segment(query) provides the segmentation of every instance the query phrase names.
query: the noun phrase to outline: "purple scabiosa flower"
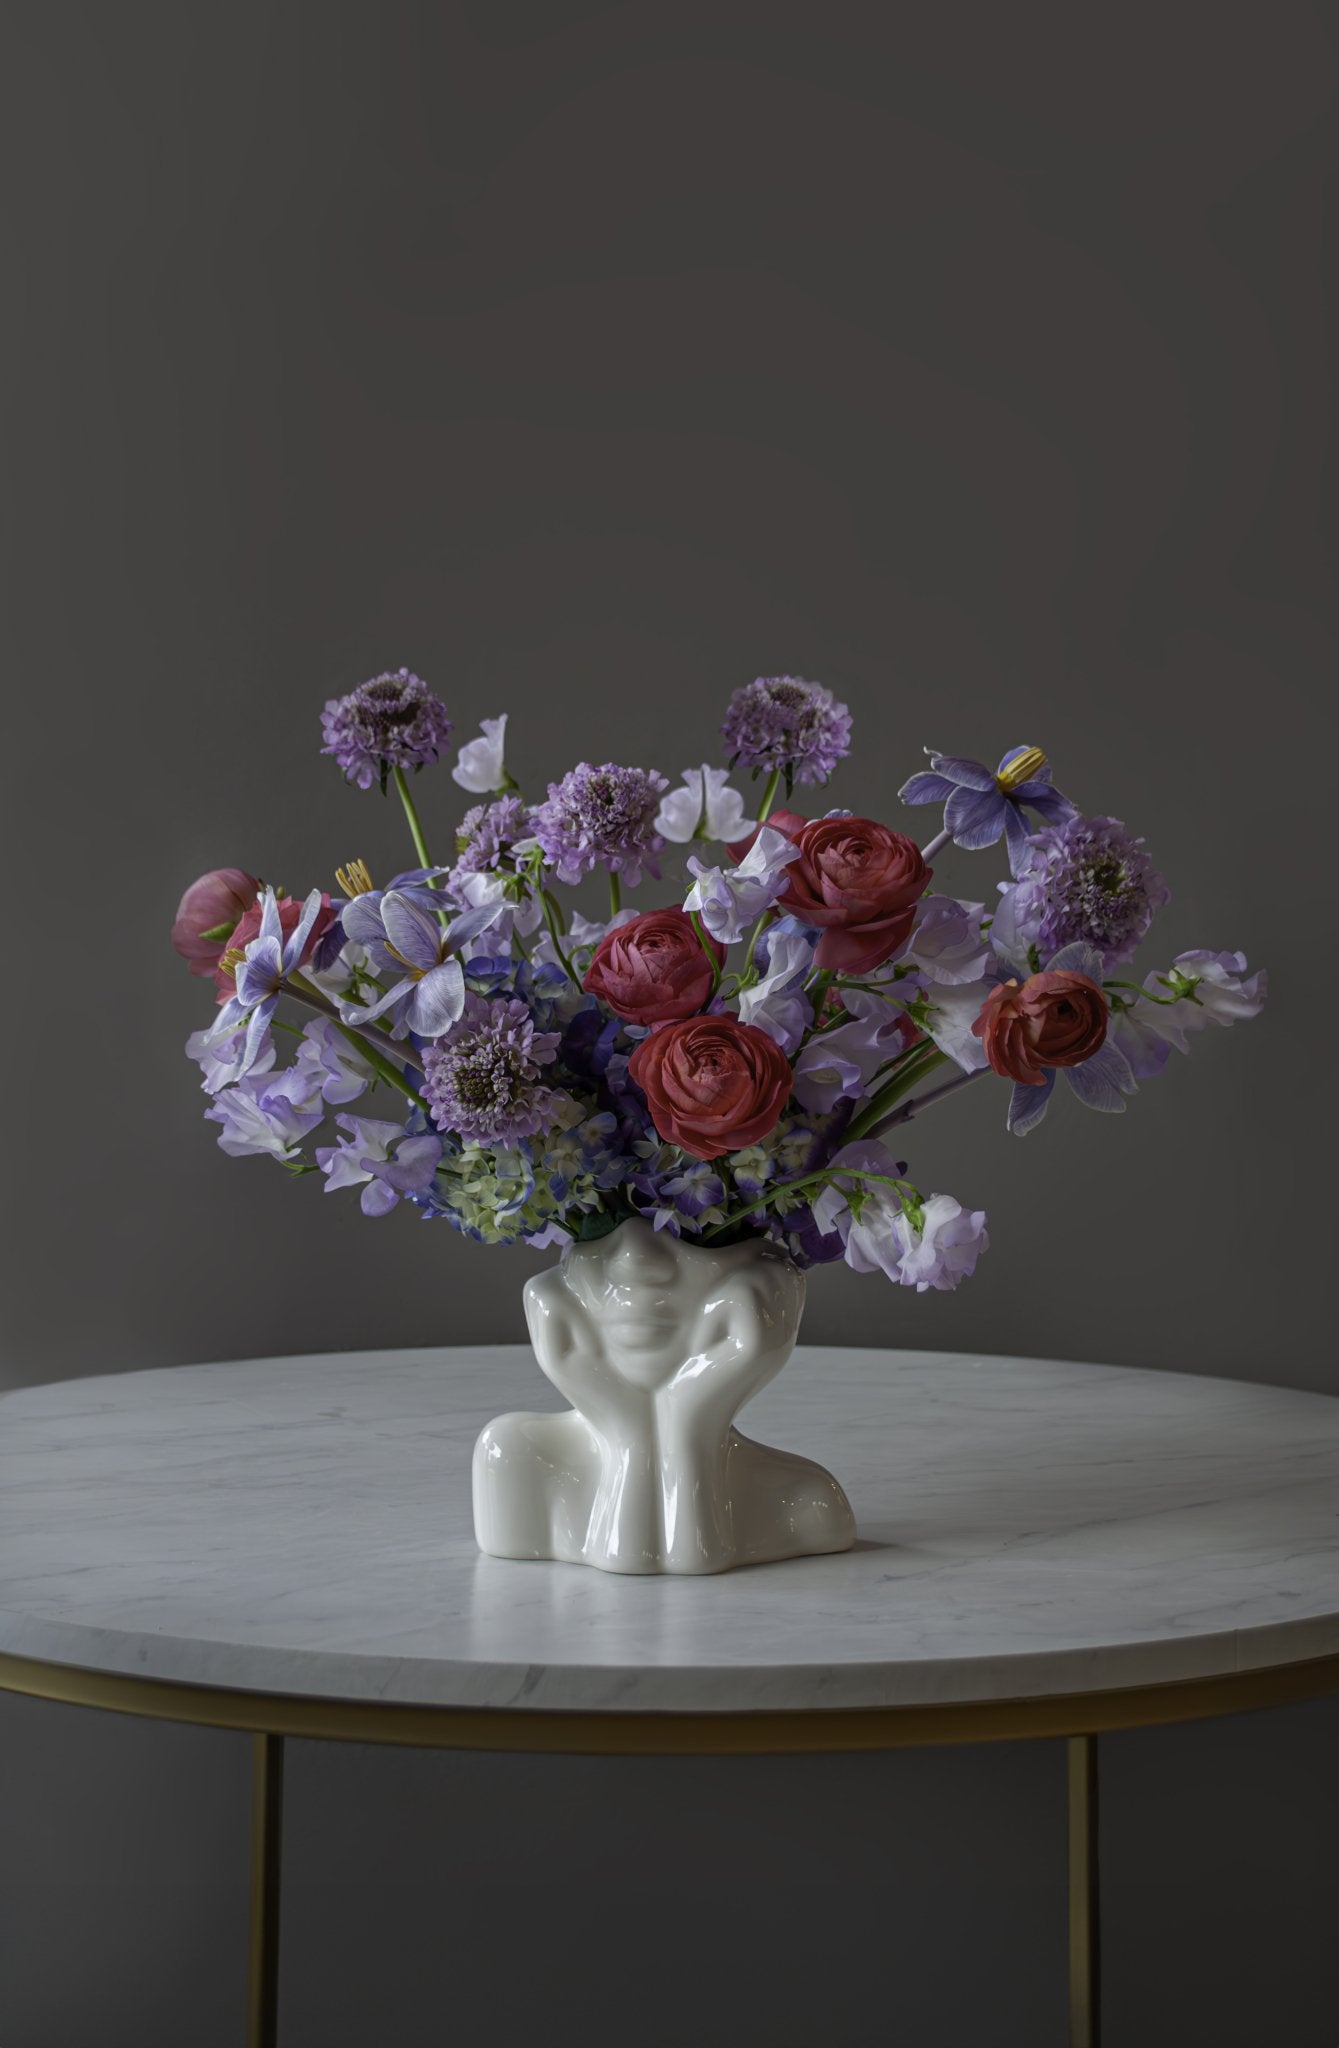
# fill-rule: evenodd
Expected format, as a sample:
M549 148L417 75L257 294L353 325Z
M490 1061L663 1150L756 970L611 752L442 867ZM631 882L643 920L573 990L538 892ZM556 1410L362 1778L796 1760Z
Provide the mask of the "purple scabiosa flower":
M993 773L979 761L945 755L928 748L932 768L911 777L898 793L902 801L910 805L945 802L942 841L948 838L967 850L979 850L997 843L1002 834L1006 835L1011 873L1019 874L1029 833L1023 810L1031 809L1052 826L1076 816L1076 806L1051 786L1051 768L1042 750L1030 745L1010 747Z
M457 861L451 872L451 883L459 875L497 869L511 855L517 843L531 833L530 815L520 796L506 795L490 803L472 806L456 828Z
M269 1155L285 1165L297 1158L301 1141L322 1121L324 1110L319 1093L308 1076L294 1067L277 1072L251 1072L217 1094L204 1116L222 1127L218 1145L230 1156Z
M451 736L452 722L444 705L432 694L422 680L406 668L378 675L345 696L327 701L322 715L323 753L334 757L347 780L366 790L378 779L383 788L390 768L418 768L437 761Z
M316 1148L316 1159L326 1177L326 1193L361 1184L360 1206L365 1215L376 1217L389 1213L403 1197L421 1195L428 1189L442 1156L442 1143L435 1134L407 1131L402 1123L340 1115L335 1121L347 1134L333 1146Z
M779 770L784 774L788 793L795 786L825 783L840 759L849 752L851 725L849 710L826 687L794 676L759 677L733 693L721 731L730 756L730 767L742 766L756 773Z
M570 1098L561 1090L542 1084L540 1074L554 1060L561 1034L536 1031L530 1011L523 1002L509 999L492 1000L470 993L458 1020L447 1034L424 1053L424 1092L435 1125L467 1142L489 1146L510 1146L554 1124Z
M1038 832L1026 842L1026 856L1015 883L1001 885L1001 900L990 933L998 954L1024 974L1031 968L1033 951L1041 957L1078 942L1094 948L1107 969L1131 959L1156 914L1170 899L1170 890L1143 849L1144 841L1129 834L1122 822L1110 817L1085 818L1077 814L1061 825Z
M570 886L598 867L623 875L631 888L640 882L643 865L654 878L660 874L654 858L666 843L654 824L662 797L669 783L659 772L607 763L598 767L582 762L559 781L548 785L548 800L534 810L531 821L533 832L559 880Z

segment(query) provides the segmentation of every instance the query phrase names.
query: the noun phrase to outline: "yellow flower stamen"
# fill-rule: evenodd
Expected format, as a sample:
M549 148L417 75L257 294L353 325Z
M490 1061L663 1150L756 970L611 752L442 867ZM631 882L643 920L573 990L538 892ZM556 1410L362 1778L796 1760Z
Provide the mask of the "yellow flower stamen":
M218 963L219 969L226 974L234 974L245 958L244 948L230 947L223 952Z
M995 776L996 785L1003 794L1010 794L1021 785L1037 776L1047 765L1047 756L1037 747L1028 747L1013 756Z
M367 864L362 858L351 860L347 866L337 867L335 872L338 885L345 896L350 899L360 894L373 892L374 884Z

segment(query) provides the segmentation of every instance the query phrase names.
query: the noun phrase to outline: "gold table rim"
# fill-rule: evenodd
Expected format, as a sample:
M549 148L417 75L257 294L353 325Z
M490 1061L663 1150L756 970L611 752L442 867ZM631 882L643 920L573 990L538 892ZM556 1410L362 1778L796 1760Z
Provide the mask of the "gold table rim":
M741 1710L585 1710L448 1706L353 1700L232 1688L109 1671L0 1652L0 1692L146 1718L261 1735L472 1751L612 1755L835 1753L1016 1740L1058 1739L1165 1725L1339 1696L1339 1653L1281 1665L1144 1685L1037 1697L864 1708Z

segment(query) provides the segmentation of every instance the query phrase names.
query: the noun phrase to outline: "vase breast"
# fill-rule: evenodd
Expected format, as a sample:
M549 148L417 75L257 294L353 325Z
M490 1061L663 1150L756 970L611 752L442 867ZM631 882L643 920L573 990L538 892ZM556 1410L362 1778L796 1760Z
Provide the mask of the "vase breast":
M742 1565L848 1549L856 1536L851 1508L833 1475L806 1458L754 1442L734 1425L739 1409L783 1368L793 1348L804 1303L804 1277L779 1248L759 1239L722 1249L684 1243L634 1218L604 1238L568 1247L556 1267L529 1280L523 1294L531 1339L541 1368L571 1406L564 1414L506 1414L487 1426L476 1444L473 1479L476 1536L481 1549L496 1556L580 1563L623 1573L712 1573Z

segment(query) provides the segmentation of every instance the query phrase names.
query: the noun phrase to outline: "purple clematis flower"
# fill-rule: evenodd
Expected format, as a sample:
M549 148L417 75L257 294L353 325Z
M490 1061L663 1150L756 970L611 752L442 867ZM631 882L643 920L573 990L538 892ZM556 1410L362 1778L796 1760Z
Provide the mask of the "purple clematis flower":
M270 1040L268 1030L285 980L299 967L311 929L323 906L321 891L313 890L305 900L298 923L285 941L275 890L267 887L261 896L262 914L259 935L247 945L235 969L235 995L219 1009L214 1031L223 1032L246 1020L246 1037L236 1071L239 1080L255 1068Z
M982 850L1006 835L1011 873L1018 874L1025 858L1029 829L1022 813L1025 807L1036 812L1050 825L1061 824L1078 814L1074 805L1051 786L1051 766L1039 748L1028 745L1009 748L994 773L979 761L944 755L930 748L931 769L912 776L898 794L909 806L944 801L945 807L942 839L949 838L966 850Z
M441 1037L461 1015L465 994L463 970L455 953L462 944L486 926L496 913L486 909L466 912L444 928L437 911L428 908L422 899L427 892L389 889L355 896L341 914L347 938L366 945L379 973L394 978L392 986L368 1006L346 1000L340 1004L341 1021L358 1028L385 1016L392 1038L402 1038L412 1031L425 1040Z
M326 1177L326 1192L361 1184L360 1205L364 1214L375 1217L389 1213L404 1196L422 1194L431 1184L442 1155L442 1143L436 1135L407 1133L401 1124L340 1114L335 1122L350 1134L331 1147L317 1147L315 1157Z

